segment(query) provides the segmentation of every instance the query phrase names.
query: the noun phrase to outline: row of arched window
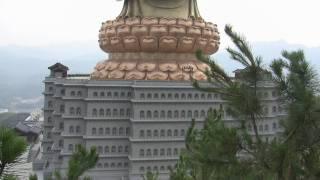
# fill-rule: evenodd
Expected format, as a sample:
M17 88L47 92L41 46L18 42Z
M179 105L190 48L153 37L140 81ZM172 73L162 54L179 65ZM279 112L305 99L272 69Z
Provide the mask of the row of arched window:
M69 114L72 115L81 115L81 108L80 107L74 108L76 107L70 107L69 110Z
M95 117L106 117L104 116L109 117L130 117L131 115L131 110L130 108L126 109L120 108L122 109L104 109L102 108L98 109L94 108L93 110L92 108L92 116Z
M78 92L74 91L71 91L70 94L71 97L82 97L82 91L76 91Z
M110 162L100 163L101 162L97 163L96 168L128 168L129 166L128 162L123 163L121 162L116 163L114 162L108 163Z
M76 133L78 133L76 134L81 133L81 128L78 124L78 126L69 126L69 133L71 134Z
M271 129L269 124L260 124L259 126L258 124L258 128L257 126L259 132L269 132ZM273 122L272 125L272 129L273 131L277 130L280 126L275 122ZM253 131L253 127L250 123L247 128L249 132L250 131Z
M166 166L168 167L162 166L155 166L152 168L149 166L146 167L142 166L140 168L140 172L144 173L145 171L149 172L153 171L155 172L159 172L159 170L162 171L168 171L172 170L172 166L170 165Z
M92 96L95 97L100 97L104 98L102 97L115 98L130 98L132 97L132 93L130 92L105 92L103 91L99 92L96 91L92 93Z
M154 118L152 119L163 118L168 118L166 119L175 118L205 118L207 114L210 110L209 111L201 110L200 111L198 110L190 111L192 110L184 111L186 110L177 111L179 110L171 111L173 110L163 111L165 110L160 111L154 110L156 111L147 111L141 110L140 113L140 119L149 119Z
M178 137L185 137L186 133L185 129L181 129L180 131L177 129L173 130L169 129L168 130L162 129L161 130L155 129L155 130L151 131L153 130L140 130L139 136L143 138L144 137L150 138L153 137L173 137L171 136Z
M179 154L179 149L177 148L170 148L164 149L166 148L162 148L160 149L140 149L139 154L140 157L149 157L166 156L178 156Z
M156 93L140 93L140 99L164 99L171 100L176 99L176 100L180 99L184 100L188 99L189 100L196 100L203 99L201 100L210 99L218 99L219 97L219 95L218 94L206 93L173 93L175 94L169 93L160 93L162 94Z
M129 151L129 146L124 146L120 145L118 146L112 145L114 146L110 146L106 145L108 146L97 146L96 148L98 153L101 154L119 153L128 153Z
M118 128L117 127L109 128L110 127L102 128L103 127L97 128L93 127L91 133L93 135L97 135L101 136L105 135L120 136L129 136L130 134L130 127L125 127L127 128L122 127Z

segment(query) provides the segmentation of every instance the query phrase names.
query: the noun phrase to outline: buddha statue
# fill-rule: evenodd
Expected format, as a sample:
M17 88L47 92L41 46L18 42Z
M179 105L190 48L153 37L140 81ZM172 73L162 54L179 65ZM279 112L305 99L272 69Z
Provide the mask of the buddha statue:
M201 18L199 11L198 12L197 0L125 0L124 3L123 9L119 16L120 17L137 17L137 16L141 17L145 16L146 17L161 17L184 18L194 18L196 19Z
M164 80L185 81L193 79L205 81L206 77L204 73L209 66L197 60L194 53L198 50L202 50L205 55L210 55L216 52L219 48L219 33L216 25L212 23L204 21L200 16L197 5L197 0L124 0L123 8L119 16L114 20L109 20L103 23L99 35L99 43L102 50L109 54L110 58L97 64L94 71L91 75L91 79L102 80L107 80L111 79L118 80Z

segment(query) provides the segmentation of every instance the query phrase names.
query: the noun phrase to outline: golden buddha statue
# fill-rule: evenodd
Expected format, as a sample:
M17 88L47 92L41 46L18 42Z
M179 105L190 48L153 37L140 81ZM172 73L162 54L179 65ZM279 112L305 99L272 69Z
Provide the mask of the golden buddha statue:
M202 50L207 55L211 55L217 51L220 43L218 30L216 25L209 22L205 22L201 17L197 5L197 0L124 0L124 5L121 13L115 20L107 21L102 24L99 35L99 43L102 50L109 54L109 59L97 64L90 78L100 80L112 79L123 80L174 80L178 81L194 79L199 80L205 80L206 77L204 73L209 66L197 60L194 53L198 50Z

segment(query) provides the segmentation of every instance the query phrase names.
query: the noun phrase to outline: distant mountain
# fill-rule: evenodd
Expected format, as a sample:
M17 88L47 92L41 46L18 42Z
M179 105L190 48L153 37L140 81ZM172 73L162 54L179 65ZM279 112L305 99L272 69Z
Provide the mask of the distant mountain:
M106 59L107 55L99 49L98 42L90 41L89 42L73 43L39 47L30 47L10 46L0 47L0 104L0 108L9 108L10 110L27 111L29 106L31 109L42 106L42 101L41 94L43 87L42 81L49 72L48 67L56 62L60 62L68 66L70 70L70 73L90 73L97 62ZM277 41L275 42L258 42L251 44L256 55L260 55L264 58L266 67L275 58L281 57L281 51L285 49L290 50L303 49L308 59L318 71L320 68L320 47L310 48L300 45L289 44L283 41ZM230 74L237 68L241 68L240 64L236 63L231 60L225 50L221 49L218 53L213 56Z

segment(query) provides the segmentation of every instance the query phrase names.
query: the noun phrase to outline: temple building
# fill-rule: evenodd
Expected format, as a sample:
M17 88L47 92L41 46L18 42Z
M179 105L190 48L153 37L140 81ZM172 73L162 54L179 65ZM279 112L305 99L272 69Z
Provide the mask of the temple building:
M204 73L208 66L196 59L195 52L199 49L209 56L218 51L219 47L219 33L216 25L202 19L199 13L196 0L125 0L123 10L115 20L109 20L103 23L99 35L99 43L102 50L108 53L108 59L98 63L91 74L76 75L68 74L69 68L59 63L49 67L50 75L45 78L44 102L44 136L42 142L42 158L45 177L49 175L56 170L64 172L67 167L69 158L75 150L76 145L80 144L87 148L95 146L99 154L99 159L95 167L85 174L96 180L142 180L141 176L148 171L159 172L159 180L168 180L170 169L174 167L179 157L180 152L185 148L185 136L192 119L196 120L197 128L202 128L203 123L210 109L225 109L225 103L219 94L202 92L192 87L190 79L195 79L206 85L206 77ZM281 131L278 121L283 114L274 85L271 79L266 76L265 80L259 84L261 88L261 96L265 101L265 117L257 124L265 142L271 140ZM229 126L237 125L238 121L224 112L224 120ZM241 71L235 71L235 78L241 76ZM252 133L252 127L248 124L248 131Z

